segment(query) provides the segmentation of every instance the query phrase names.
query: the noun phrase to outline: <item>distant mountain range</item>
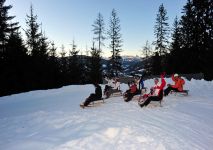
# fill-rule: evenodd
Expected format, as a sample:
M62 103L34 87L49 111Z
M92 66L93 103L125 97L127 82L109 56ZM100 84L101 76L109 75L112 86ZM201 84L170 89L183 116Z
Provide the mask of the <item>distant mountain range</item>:
M143 65L142 58L138 56L122 56L122 62L123 74L124 76L128 76L141 75L143 72ZM105 69L107 65L108 60L104 59L102 59L103 69Z
M121 75L125 76L129 76L140 75L143 73L143 59L141 57L137 56L122 56L122 63L123 73ZM101 58L103 59L101 60L103 72L106 73L107 66L109 59L105 58ZM81 55L77 56L81 59L83 60L81 61L87 61L85 60L91 56L89 56ZM66 57L67 60L70 57Z

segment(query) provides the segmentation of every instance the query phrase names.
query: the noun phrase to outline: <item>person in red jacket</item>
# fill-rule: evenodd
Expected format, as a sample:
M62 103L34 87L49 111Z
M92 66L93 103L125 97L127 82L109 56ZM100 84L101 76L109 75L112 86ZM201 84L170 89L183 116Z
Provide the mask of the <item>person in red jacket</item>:
M176 83L173 85L169 84L166 86L168 86L166 90L165 88L164 95L165 96L167 96L170 92L171 90L179 92L183 91L183 86L185 83L184 79L183 79L177 74L173 74L172 76L172 80Z
M133 96L137 94L137 86L135 82L133 80L129 85L129 90L127 90L124 94L124 101L126 102L130 102L128 101L132 100Z
M155 85L150 89L150 93L149 94L145 94L139 98L139 99L138 103L141 107L146 106L152 101L161 101L163 98L163 90L166 84L166 82L164 78L165 74L166 73L162 73L161 76L161 83L160 83L158 78L155 78L154 81Z

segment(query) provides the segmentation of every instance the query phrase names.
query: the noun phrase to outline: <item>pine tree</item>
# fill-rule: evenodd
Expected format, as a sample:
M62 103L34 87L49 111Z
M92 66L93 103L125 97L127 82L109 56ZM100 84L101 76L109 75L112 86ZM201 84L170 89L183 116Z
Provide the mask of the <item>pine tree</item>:
M42 35L43 34L39 32L39 27L40 27L38 23L37 22L37 15L34 15L33 7L31 4L30 11L30 15L27 15L26 23L28 28L25 32L27 38L26 43L28 47L29 51L31 55L31 56L36 57L39 55L39 51L40 41Z
M100 57L101 51L99 51L99 50L95 48L95 44L93 41L93 46L91 48L91 57L89 63L89 71L90 81L94 83L95 82L102 83L102 75L101 60L101 55Z
M211 0L202 0L204 1L193 0L193 7L195 12L196 18L196 25L197 23L196 29L198 30L197 34L198 40L198 49L199 55L201 55L200 59L201 67L201 72L204 72L204 75L205 79L210 80L212 80L213 78L213 72L211 68L212 68L210 64L213 64L213 46L212 48L213 38L213 1Z
M183 15L181 18L181 33L183 52L185 55L185 60L192 63L185 64L184 67L188 69L190 74L191 73L195 73L204 72L205 77L209 79L213 77L213 72L212 74L210 70L212 70L208 67L212 60L212 50L211 46L212 40L212 11L213 7L212 4L213 2L210 0L205 0L201 1L197 0L188 0L186 5L184 7L183 11Z
M109 62L111 64L107 65L109 66L110 74L118 76L118 73L122 71L121 57L120 54L122 50L122 48L121 50L122 44L121 33L120 20L115 9L113 9L111 14L110 23L110 29L108 30L108 34L111 41L110 45L109 45L112 50L112 55Z
M101 46L105 46L104 45L103 41L106 39L104 35L105 31L104 25L105 26L103 17L100 12L99 14L98 12L98 16L93 25L92 24L93 30L92 30L96 36L94 39L94 40L98 41L98 50L101 51Z
M148 40L147 40L145 45L144 46L142 50L142 53L143 57L148 58L150 55L151 57L151 47Z
M6 45L6 52L5 52L7 68L6 72L7 72L7 81L7 86L4 87L5 90L13 92L18 92L29 89L28 84L29 78L27 77L26 72L28 72L28 60L27 49L25 48L24 43L20 34L17 30L16 32L12 32L9 36L9 38ZM7 88L8 86L8 90Z
M192 30L194 27L194 20L195 16L194 16L192 8L192 4L191 0L188 0L186 5L184 6L183 10L183 14L180 21L181 27L181 38L182 42L181 40L182 45L181 47L187 48L191 48L193 45L193 40L195 39L192 39Z
M61 46L61 50L60 54L61 58L65 58L66 54L65 47L64 45Z
M30 11L30 15L27 15L26 23L28 28L25 30L26 38L26 43L28 47L29 52L31 55L31 61L33 70L30 72L34 72L32 74L32 81L35 89L45 88L49 88L51 83L50 82L49 77L50 75L48 71L47 71L49 67L48 56L49 44L47 41L47 37L42 33L42 29L40 33L39 30L40 30L40 26L37 22L37 15L34 15L33 7L31 4Z
M182 43L181 39L180 24L176 15L173 25L172 32L171 38L172 36L172 41L170 45L170 54L169 52L166 56L166 71L167 73L182 72L181 68L183 68L182 66L182 62L184 62L183 55L181 49L181 43Z
M57 57L56 53L57 47L56 49L55 44L53 40L50 44L51 45L48 55L51 57L56 58Z
M170 48L170 52L176 51L180 49L181 47L181 37L180 26L177 16L176 16L173 24L172 35L172 40Z
M161 73L162 69L163 68L159 67L159 65L161 62L162 57L160 57L158 52L155 52L154 56L152 57L151 68L151 73L155 75L159 75Z
M150 73L151 72L150 59L152 54L151 53L151 47L147 39L145 46L144 44L144 46L142 50L143 60L144 69L145 69L147 73Z
M162 3L159 8L156 20L156 24L154 28L154 34L156 38L156 41L154 41L155 48L158 52L159 50L159 55L161 56L167 53L168 47L168 45L169 41L168 43L169 31L169 26L167 20L168 22L167 12Z
M61 49L59 61L59 67L60 77L61 75L60 79L61 85L67 85L68 81L67 82L68 66L66 55L65 46L63 45L62 44Z
M183 14L180 21L181 41L181 45L182 49L181 50L183 54L183 58L182 62L184 63L184 66L182 66L181 73L195 73L199 72L200 68L200 64L198 58L199 60L197 49L195 45L196 45L195 38L196 31L195 28L196 24L195 23L195 13L193 10L193 4L191 0L188 0L186 4L183 8ZM194 63L191 63L192 62Z
M0 95L7 95L5 94L15 93L23 89L26 82L24 82L24 75L23 71L27 68L24 68L25 66L27 58L26 50L23 44L23 42L19 32L18 33L19 25L18 27L18 22L12 22L12 19L16 16L9 16L8 11L13 7L10 5L6 6L4 5L5 1L6 0L0 0L0 73Z
M5 51L5 46L7 42L10 31L11 33L11 29L10 26L11 28L9 21L10 21L16 16L9 16L8 13L8 9L9 11L12 7L11 5L5 6L4 4L6 0L0 0L0 53L1 59L4 51ZM14 25L16 24L17 26L17 23L13 23ZM15 30L18 28L14 29Z
M48 53L49 57L48 61L49 63L48 67L49 66L48 72L49 72L50 83L51 87L60 86L60 67L58 59L56 53L57 48L55 47L55 43L52 41L50 44L49 52Z
M44 32L43 34L41 30L41 35L39 42L39 47L38 56L44 58L42 59L47 59L48 55L49 47L49 42L47 41L48 39L45 35L45 34Z
M16 16L9 16L8 12L12 7L11 5L5 6L5 1L7 0L0 0L0 68L1 72L6 72L5 71L6 68L5 63L6 59L5 57L6 45L8 41L10 33L13 32L19 28L17 25L19 24L17 23L11 23L12 19ZM1 75L0 76L1 79Z
M81 69L83 68L80 68L80 61L78 55L79 51L77 49L77 44L76 46L74 39L72 43L72 48L69 53L68 68L69 80L71 84L77 84L81 83L81 78L82 80L81 76L82 74Z

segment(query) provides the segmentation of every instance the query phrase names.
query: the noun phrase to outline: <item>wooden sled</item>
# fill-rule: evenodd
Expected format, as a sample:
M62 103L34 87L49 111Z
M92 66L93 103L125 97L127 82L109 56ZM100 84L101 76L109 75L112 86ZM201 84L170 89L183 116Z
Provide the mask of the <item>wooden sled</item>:
M148 107L155 107L159 106L162 107L163 95L163 89L162 91L161 89L160 94L161 99L158 101L152 101L146 106ZM144 107L145 105L145 103L148 97L146 98L142 98L142 99L138 101L138 105L142 107Z
M81 108L89 107L93 107L98 106L102 103L106 103L104 102L104 98L97 100L91 102L88 106L84 106L82 102L80 105Z
M188 96L189 90L177 91L173 91L173 89L170 93L175 95L176 96L178 94L185 95L183 96Z

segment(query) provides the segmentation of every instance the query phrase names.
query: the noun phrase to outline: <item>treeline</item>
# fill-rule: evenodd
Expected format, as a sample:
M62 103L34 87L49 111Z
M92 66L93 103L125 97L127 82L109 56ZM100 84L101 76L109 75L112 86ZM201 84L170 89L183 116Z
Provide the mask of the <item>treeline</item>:
M60 87L65 85L76 84L82 84L96 82L102 83L101 57L101 53L98 49L93 46L90 51L90 57L79 55L79 50L77 50L77 46L73 40L71 51L70 49L67 55L63 45L61 49L60 55L57 55L55 46L54 42L50 42L46 36L44 31L42 31L42 27L37 21L37 17L34 13L33 7L30 8L30 13L26 17L26 22L27 28L24 30L26 37L24 41L20 32L20 27L18 22L14 22L13 20L15 16L11 16L7 13L12 7L11 5L5 6L5 0L0 0L0 96L26 91L34 90L39 89L46 89Z
M179 19L176 17L172 28L169 27L168 20L167 12L163 5L164 4L160 5L156 19L156 23L154 28L155 40L152 44L155 45L154 52L151 47L151 44L147 41L145 46L143 48L143 52L145 55L144 61L147 72L151 74L160 74L160 72L165 71L169 74L174 72L187 74L188 73L203 73L206 80L213 80L213 71L212 67L213 63L213 0L188 0L186 4L182 10L182 15Z
M26 29L24 29L26 37L24 41L20 32L21 28L18 22L13 22L14 16L10 16L8 12L12 7L11 5L5 6L5 0L0 0L0 96L15 93L39 89L46 89L59 87L72 84L83 84L95 82L102 83L102 70L101 57L105 41L108 38L111 51L111 56L107 65L107 71L109 75L118 76L122 71L121 53L123 40L122 39L120 20L115 9L112 10L109 23L109 29L106 31L103 17L100 12L92 25L94 36L92 45L90 51L90 56L84 56L79 54L80 50L78 50L75 41L72 42L72 47L68 52L62 44L61 50L58 56L55 45L53 41L50 42L42 28L41 24L37 22L37 17L34 13L33 7L30 8L30 12L26 17ZM182 16L174 19L173 28L169 28L167 12L163 5L160 5L156 19L156 23L154 29L155 41L151 43L147 41L143 49L145 55L144 64L147 73L154 74L159 74L163 71L170 73L204 73L205 80L213 80L213 72L212 68L213 62L213 4L212 0L188 0L182 11ZM151 45L155 46L154 51L152 50Z
M74 40L72 43L72 48L68 50L62 45L59 55L56 51L57 49L53 41L50 41L43 30L41 24L37 22L37 16L34 12L33 6L31 5L29 14L26 17L26 29L21 28L18 22L14 22L13 20L16 16L10 16L8 12L12 7L11 5L5 6L5 0L0 0L0 96L16 93L40 89L45 89L61 87L61 86L73 84L85 84L97 82L102 84L102 72L101 55L103 51L102 48L104 45L104 40L108 38L110 41L109 46L111 49L112 54L107 65L107 71L111 75L118 75L122 70L120 53L122 44L120 22L119 18L115 9L112 10L109 25L109 29L105 32L105 25L103 17L99 12L97 18L92 25L92 31L94 34L93 42L91 48L88 52L87 56L79 54L80 53ZM26 40L23 40L20 30L23 29L26 36Z

